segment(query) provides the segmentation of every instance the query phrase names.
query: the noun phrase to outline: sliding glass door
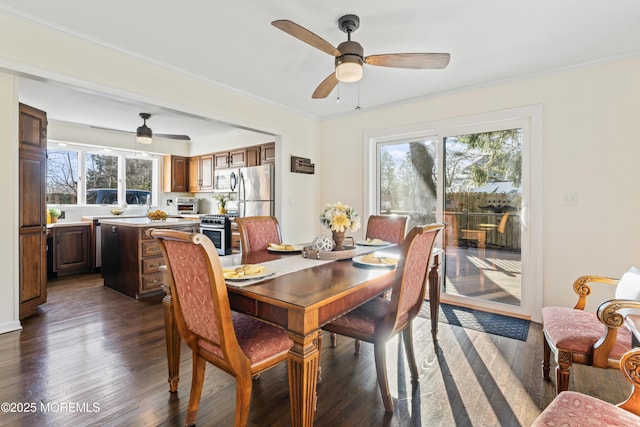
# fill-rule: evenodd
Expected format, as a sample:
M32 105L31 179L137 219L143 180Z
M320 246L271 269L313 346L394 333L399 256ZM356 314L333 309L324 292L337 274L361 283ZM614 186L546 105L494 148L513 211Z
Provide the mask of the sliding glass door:
M540 174L532 165L533 153L540 160L542 152L533 148L533 137L540 139L540 124L532 125L534 114L539 121L539 110L522 108L512 111L523 116L491 121L484 118L474 123L424 127L432 130L422 133L414 130L398 135L389 134L368 139L370 158L368 213L410 215L409 227L442 220L448 225L437 246L444 252L441 286L443 301L528 316L541 306L540 283L541 250L540 233L536 237L528 223L532 222L537 230L541 230L540 207L535 207L536 219L528 218L533 194L541 189Z

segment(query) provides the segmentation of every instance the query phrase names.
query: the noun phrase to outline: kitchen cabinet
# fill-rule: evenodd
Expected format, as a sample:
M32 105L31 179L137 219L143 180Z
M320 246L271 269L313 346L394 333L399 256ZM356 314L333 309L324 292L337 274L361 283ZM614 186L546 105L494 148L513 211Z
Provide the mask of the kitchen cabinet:
M245 166L249 167L275 163L275 143L269 143L256 146L247 147L245 150Z
M19 298L19 319L23 319L35 313L39 305L45 303L47 299L47 260L46 195L46 155L47 133L47 116L45 112L23 104L19 104L19 147L18 220Z
M214 189L214 154L205 154L207 155L194 156L189 158L189 181L188 192L211 191Z
M104 285L131 297L138 299L162 293L163 274L160 268L165 262L160 247L154 239L146 235L146 231L150 228L168 228L184 231L197 232L197 224L189 220L170 218L161 222L153 222L146 218L129 218L127 219L110 219L101 221L102 243L102 273L104 280Z
M52 229L52 247L49 248L52 253L53 271L58 277L89 272L90 266L90 225L87 223L82 225L56 226Z
M267 164L275 164L275 143L267 143L269 144L264 144L260 146L260 165Z
M164 156L164 192L189 192L189 158L187 157L171 155Z
M214 153L215 168L222 168L243 167L247 165L247 161L246 159L247 155L245 148L228 152Z

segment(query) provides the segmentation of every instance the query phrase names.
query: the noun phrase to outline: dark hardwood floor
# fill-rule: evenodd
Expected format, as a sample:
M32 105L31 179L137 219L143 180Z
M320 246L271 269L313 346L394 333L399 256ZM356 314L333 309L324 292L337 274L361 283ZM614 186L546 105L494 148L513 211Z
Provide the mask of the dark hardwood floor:
M38 314L24 321L22 331L0 335L0 402L11 402L10 412L0 412L0 426L183 426L190 385L191 352L183 346L181 365L181 380L178 393L172 394L168 391L162 306L159 298L137 301L104 287L100 275L85 275L50 282L48 302L39 308ZM553 397L553 385L541 379L542 341L540 325L533 323L526 343L439 323L439 348L431 341L429 320L417 318L414 332L420 375L419 386L412 387L404 355L396 340L389 344L387 364L395 407L394 414L386 414L377 387L372 345L364 343L360 357L353 356L353 340L340 337L337 348L329 348L327 335L322 356L323 381L318 387L316 426L528 426ZM264 373L254 384L249 425L254 426L289 426L290 420L286 364ZM198 419L199 426L233 426L236 384L231 377L208 364ZM604 370L576 366L571 379L570 388L616 403L624 399L630 388L618 370Z

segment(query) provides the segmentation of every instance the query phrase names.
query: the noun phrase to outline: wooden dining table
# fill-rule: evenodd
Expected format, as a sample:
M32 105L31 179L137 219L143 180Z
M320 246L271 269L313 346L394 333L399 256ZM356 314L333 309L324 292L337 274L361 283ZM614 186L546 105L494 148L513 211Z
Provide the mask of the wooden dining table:
M368 268L355 265L351 260L340 260L319 265L271 278L249 286L227 286L232 310L248 314L258 319L280 326L286 330L294 343L288 355L288 372L292 426L313 427L316 402L316 390L320 361L319 345L322 338L321 327L372 298L377 297L391 287L395 270L387 268ZM165 286L167 294L163 300L170 392L177 391L179 379L180 349L180 337L176 326L170 290ZM429 290L432 337L436 340L440 294L438 276L439 254L432 256L432 265L428 274ZM239 264L256 264L289 257L301 257L300 253L288 254L259 251L239 256L221 257L221 263L225 266ZM399 252L399 248L392 248L387 250Z

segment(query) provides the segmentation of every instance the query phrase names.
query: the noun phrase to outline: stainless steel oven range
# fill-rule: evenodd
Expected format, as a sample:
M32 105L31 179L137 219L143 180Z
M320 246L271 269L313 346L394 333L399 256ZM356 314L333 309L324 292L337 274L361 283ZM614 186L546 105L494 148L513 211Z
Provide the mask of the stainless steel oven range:
M227 215L204 215L200 217L200 232L208 237L214 244L219 255L228 255L232 253L231 234L231 218Z

